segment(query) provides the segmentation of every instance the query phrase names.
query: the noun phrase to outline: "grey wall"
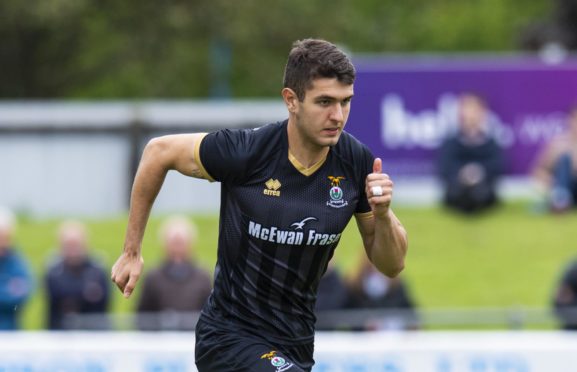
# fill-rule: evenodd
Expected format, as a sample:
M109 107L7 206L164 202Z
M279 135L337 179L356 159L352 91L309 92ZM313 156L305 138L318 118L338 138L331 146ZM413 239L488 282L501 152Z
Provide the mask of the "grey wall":
M71 216L100 217L119 215L127 212L132 176L144 145L152 137L169 133L207 131L228 127L254 127L286 118L286 109L281 101L209 101L203 102L171 101L161 102L0 102L0 205L38 217L67 217ZM153 213L165 214L179 212L217 213L220 201L220 185L179 175L170 171L153 209ZM413 178L407 179L395 179L395 204L419 205L436 203L440 197L440 188L437 181L430 177ZM526 178L507 178L499 186L504 197L534 197L534 190Z
M241 102L108 102L92 103L24 102L0 103L0 205L38 217L54 217L77 216L102 217L126 213L134 168L144 145L151 137L168 133L210 131L225 127L253 127L286 118L286 110L281 101ZM186 177L170 171L152 213L195 212L214 212L218 211L220 190L219 184ZM139 132L134 132L134 123L139 123Z

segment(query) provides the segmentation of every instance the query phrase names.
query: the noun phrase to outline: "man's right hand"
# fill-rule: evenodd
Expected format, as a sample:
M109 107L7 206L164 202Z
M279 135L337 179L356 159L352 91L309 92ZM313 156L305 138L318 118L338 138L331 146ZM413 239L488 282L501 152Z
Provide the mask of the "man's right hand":
M111 269L111 278L123 294L125 298L129 297L133 291L140 276L142 271L144 261L141 255L136 256L127 254L125 251L118 259Z

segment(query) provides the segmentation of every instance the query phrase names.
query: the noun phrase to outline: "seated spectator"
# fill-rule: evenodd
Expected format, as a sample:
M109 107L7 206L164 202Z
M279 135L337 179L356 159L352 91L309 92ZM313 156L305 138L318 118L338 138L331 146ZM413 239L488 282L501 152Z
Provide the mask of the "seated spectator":
M20 328L19 319L23 306L27 301L32 290L32 278L27 264L17 251L13 241L13 235L16 223L13 214L8 210L0 207L0 330L15 330Z
M328 266L318 285L317 298L315 307L315 311L339 310L343 309L347 306L349 299L348 289L339 271L331 261Z
M138 305L138 327L142 330L194 330L197 319L197 314L202 308L212 290L212 282L210 274L198 266L194 258L194 251L197 241L197 227L184 217L173 217L164 223L160 231L160 235L165 254L164 262L145 277Z
M534 178L544 193L548 209L554 212L563 212L569 210L577 205L577 104L569 111L568 120L568 129L552 139L544 148L538 156L532 174Z
M389 278L377 270L364 253L359 265L350 282L350 298L349 307L357 309L377 309L384 310L383 313L377 316L368 316L365 321L363 330L392 329L413 329L418 328L418 322L415 310L415 304L405 282L399 277Z
M104 329L109 328L108 320L106 314L108 309L110 294L108 273L88 254L87 233L85 226L79 222L73 221L68 221L61 224L58 235L59 245L59 254L49 266L45 278L46 291L48 299L48 328L52 330L81 329Z
M327 318L327 312L341 310L345 309L348 305L349 301L349 297L348 288L338 269L334 265L331 260L328 266L327 270L319 282L315 307L315 312L317 316L316 330L333 330L343 328L344 322L338 317Z
M466 213L474 213L495 205L498 201L496 190L496 184L503 171L504 166L502 150L490 133L487 120L487 114L488 110L485 102L480 96L472 94L464 94L460 97L459 106L459 119L457 132L446 139L440 149L438 163L438 171L444 187L444 204L448 207Z
M553 300L553 307L556 315L560 322L563 329L570 330L577 330L577 260L575 260L566 267L555 290L555 294Z

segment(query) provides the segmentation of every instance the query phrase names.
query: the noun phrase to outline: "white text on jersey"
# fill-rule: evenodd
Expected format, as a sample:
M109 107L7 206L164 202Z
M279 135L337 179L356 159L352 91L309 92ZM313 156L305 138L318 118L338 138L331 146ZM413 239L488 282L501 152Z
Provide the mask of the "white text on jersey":
M249 220L249 226L248 231L249 235L261 240L279 244L296 245L302 245L305 237L305 233L301 231L284 230L274 226L268 227L264 227L260 224ZM338 242L341 236L341 233L336 234L318 233L315 229L306 231L306 245L310 246L321 245L329 245Z

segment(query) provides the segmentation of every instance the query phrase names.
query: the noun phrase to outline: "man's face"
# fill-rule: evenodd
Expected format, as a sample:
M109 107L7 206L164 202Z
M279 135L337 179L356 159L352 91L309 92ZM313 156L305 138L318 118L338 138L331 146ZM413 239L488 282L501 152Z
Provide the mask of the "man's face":
M485 130L486 110L482 103L473 97L466 96L460 99L460 120L461 130L467 134L475 135Z
M11 243L11 232L7 229L5 229L0 226L0 256L3 256L7 251Z
M305 144L320 147L332 146L336 144L343 130L349 115L353 93L353 85L340 83L336 78L320 78L314 80L311 88L306 91L303 101L298 101L295 112L296 118L296 126Z
M180 229L178 227L170 230L166 233L165 238L165 247L168 259L173 262L179 262L186 261L189 256L189 250L191 246L191 238L187 231Z
M64 259L68 264L73 265L77 265L83 262L87 254L86 241L86 236L83 231L72 228L65 231L61 232L60 238L60 242L62 255Z

